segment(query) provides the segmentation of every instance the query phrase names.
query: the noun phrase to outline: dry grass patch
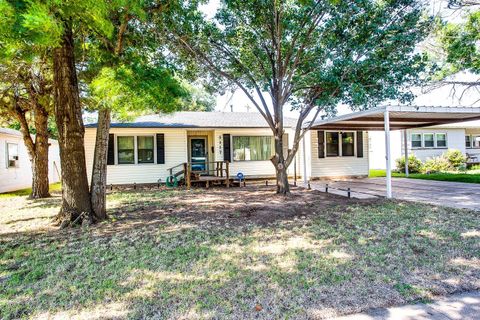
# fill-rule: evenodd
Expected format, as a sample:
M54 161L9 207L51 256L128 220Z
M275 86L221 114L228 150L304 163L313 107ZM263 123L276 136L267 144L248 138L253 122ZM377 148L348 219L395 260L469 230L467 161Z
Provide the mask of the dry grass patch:
M54 230L48 223L60 204L58 195L48 200L30 201L22 197L0 199L0 318L74 317L79 318L152 318L196 319L224 318L228 319L319 318L359 311L369 308L398 304L453 292L480 288L480 271L478 265L480 257L479 232L480 218L476 212L403 202L350 200L313 191L295 190L293 196L286 198L274 196L270 187L242 188L182 191L162 190L126 190L112 193L108 196L111 221L86 229Z

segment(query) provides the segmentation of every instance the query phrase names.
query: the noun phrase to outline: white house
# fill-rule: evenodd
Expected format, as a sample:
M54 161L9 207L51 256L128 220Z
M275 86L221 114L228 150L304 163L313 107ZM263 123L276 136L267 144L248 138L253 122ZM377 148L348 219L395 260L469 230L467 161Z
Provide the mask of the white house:
M253 112L179 112L169 115L155 115L139 117L132 123L112 123L109 135L107 184L153 183L162 182L171 174L170 169L174 172L180 170L183 163L192 163L192 169L204 170L206 165L212 171L215 161L229 161L229 176L235 176L240 172L248 178L275 177L275 171L270 159L274 152L272 131L259 113ZM369 168L368 159L368 135L366 131L344 130L312 130L307 133L294 162L288 168L289 175L303 180L327 177L346 177L367 176ZM89 178L92 171L96 131L96 124L86 125L85 138L86 164ZM296 119L285 119L285 149L292 147Z
M409 154L414 154L422 161L441 155L449 149L454 149L459 150L466 155L470 162L480 162L480 121L476 120L460 123L446 124L406 130L407 140L407 149ZM370 132L370 167L376 169L385 169L385 160L381 158L385 151L385 142L383 132ZM404 132L398 131L392 133L391 137L392 155L392 166L395 166L394 160L405 155Z
M21 132L12 129L0 128L0 193L5 192L13 191L25 188L31 187L32 181L32 175L31 164L26 147L24 144ZM48 166L50 183L58 182L59 178L60 162L58 141L49 139L50 146L49 149L49 162Z

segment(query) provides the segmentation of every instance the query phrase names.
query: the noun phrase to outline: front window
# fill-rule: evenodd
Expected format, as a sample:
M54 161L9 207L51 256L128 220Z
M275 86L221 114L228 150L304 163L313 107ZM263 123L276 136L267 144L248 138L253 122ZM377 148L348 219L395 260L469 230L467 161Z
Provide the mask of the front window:
M412 147L415 148L421 148L422 146L422 138L421 134L412 134Z
M326 132L326 155L329 157L333 157L338 156L340 155L339 150L339 133L337 132Z
M472 142L473 148L480 148L480 135L475 135L477 136L472 136Z
M354 156L354 133L352 132L343 132L342 135L342 156Z
M18 167L18 144L11 143L7 143L7 168L13 168Z
M432 134L424 134L424 147L427 148L433 148L434 146L434 135Z
M436 140L437 146L438 148L445 147L447 146L446 135L445 133L437 133L436 136Z
M470 135L466 135L465 138L465 142L466 148L471 148L472 146L471 141L471 137Z
M117 140L118 160L118 164L134 164L134 137L132 136L118 136Z
M271 136L233 136L233 160L238 161L251 161L268 160L272 157L274 148L273 144L273 140Z
M138 162L139 164L146 163L154 163L154 143L153 136L138 136L137 139L137 146Z

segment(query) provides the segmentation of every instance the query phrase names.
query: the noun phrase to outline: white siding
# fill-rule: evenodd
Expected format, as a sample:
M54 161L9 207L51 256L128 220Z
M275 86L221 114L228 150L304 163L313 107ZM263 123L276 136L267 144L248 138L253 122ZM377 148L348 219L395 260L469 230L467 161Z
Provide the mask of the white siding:
M464 155L466 151L465 142L465 129L417 129L413 130L408 130L407 142L408 144L409 153L414 153L420 160L424 161L430 158L442 155L444 153L449 149L456 149L461 151ZM447 147L443 148L411 148L411 137L412 133L417 133L421 134L426 133L446 133L447 137ZM400 143L397 148L400 147L401 149L402 155L404 155L402 139Z
M165 164L156 164L156 140L154 149L155 159L154 164L121 164L109 165L107 169L107 184L122 184L145 183L156 183L160 178L163 183L169 174L167 169L187 161L188 154L187 149L187 131L183 129L130 128L111 128L110 133L117 135L154 135L157 133L163 133L165 141ZM95 128L86 128L85 139L85 145L87 172L89 180L91 179L96 130Z
M235 177L238 172L242 172L247 177L266 177L275 176L275 169L270 160L262 161L234 161L232 158L232 162L230 165L230 175ZM255 128L237 129L234 128L230 129L216 129L214 133L215 147L215 161L221 161L224 159L223 150L223 134L229 134L232 136L273 136L271 129L267 128ZM291 147L293 140L293 132L290 130L284 130L288 135L288 146ZM289 174L293 175L293 171L294 167L292 163L288 169ZM232 145L232 155L233 153L233 143Z
M424 161L430 158L442 155L444 153L449 149L456 149L465 154L465 152L471 153L472 149L466 150L465 143L465 135L466 130L462 128L424 128L420 129L413 129L407 130L407 141L409 154L414 153L420 160ZM370 167L373 169L385 169L385 148L384 131L379 131L377 132L370 132ZM421 134L426 133L446 133L447 137L447 147L443 148L411 148L411 137L412 133L417 133ZM404 156L404 146L403 131L391 131L392 168L396 168L395 160Z
M480 148L466 148L466 153L467 153L472 156L476 156L478 160L479 158L480 160ZM468 135L479 136L480 134L480 128L467 128L465 134Z
M363 158L356 157L356 144L355 147L355 156L351 157L332 157L318 158L318 138L316 129L309 132L310 147L311 171L310 178L333 177L364 176L368 175L369 171L368 135L367 131L363 133Z
M23 138L19 136L0 134L0 193L18 190L31 187L32 181L32 177L31 164L26 147L23 142ZM60 165L58 145L57 141L50 140L49 157L49 183L59 182L59 176L54 167L54 162L60 171ZM18 145L18 152L19 160L18 167L14 168L7 168L7 151L6 149L7 143L13 143Z
M386 156L385 135L385 131L369 131L369 165L371 169L386 169L386 162L385 158ZM403 137L403 131L396 130L390 132L391 150L391 162L392 168L396 168L396 159L402 156L403 151L401 146Z
M165 164L153 164L109 165L107 171L107 184L155 183L160 179L164 182L168 174L167 169L188 160L188 136L197 133L184 129L153 129L131 128L112 128L109 132L118 135L141 135L161 133L165 134ZM368 175L368 134L364 132L364 158L350 157L340 157L319 159L318 156L316 131L310 131L305 135L306 143L307 177L357 176ZM272 136L271 130L267 128L261 129L256 128L242 129L235 128L229 129L206 129L201 131L213 130L213 137L209 134L209 139L213 139L213 143L209 141L210 150L213 145L215 162L224 160L223 149L223 134L228 134L232 136ZM275 176L275 169L270 161L233 161L230 165L230 175L235 177L238 172L242 172L246 177L266 177ZM91 177L96 129L87 127L85 137L85 147L88 176ZM303 146L301 142L296 158L297 162L297 176L299 181L303 175ZM288 147L292 146L294 134L291 130L286 130L288 137ZM288 169L289 175L293 176L294 172L293 161Z

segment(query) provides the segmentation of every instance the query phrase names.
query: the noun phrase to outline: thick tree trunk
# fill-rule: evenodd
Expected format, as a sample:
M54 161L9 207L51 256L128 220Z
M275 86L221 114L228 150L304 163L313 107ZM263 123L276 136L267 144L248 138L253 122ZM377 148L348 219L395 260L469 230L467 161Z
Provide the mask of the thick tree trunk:
M283 142L283 131L279 133L275 133L275 155L272 159L272 163L274 164L276 171L277 194L283 194L285 195L290 193L288 178L287 167L284 155Z
M58 130L62 176L62 206L57 218L65 226L65 221L72 222L83 220L88 217L92 221L91 204L86 171L84 143L84 129L79 98L79 91L75 66L73 37L71 23L65 22L61 45L54 49L53 56L54 68L54 99L56 122Z
M34 109L35 128L37 132L34 142L29 131L29 126L24 112L21 108L16 109L14 114L17 118L20 124L20 131L22 132L23 140L28 152L31 163L32 177L32 192L29 197L35 199L49 197L48 162L48 150L49 146L48 141L48 114L42 106L36 105Z
M98 221L107 219L106 208L106 187L107 165L108 140L109 136L110 120L110 110L104 109L99 111L96 137L91 184L91 191L90 189L92 207L95 218Z
M36 131L35 142L35 151L32 159L32 192L30 197L34 199L49 197L50 196L49 191L48 163L48 151L49 147L48 136L48 113L42 108L39 107L35 109L35 127Z

